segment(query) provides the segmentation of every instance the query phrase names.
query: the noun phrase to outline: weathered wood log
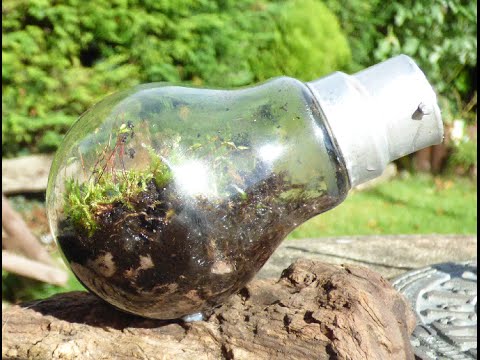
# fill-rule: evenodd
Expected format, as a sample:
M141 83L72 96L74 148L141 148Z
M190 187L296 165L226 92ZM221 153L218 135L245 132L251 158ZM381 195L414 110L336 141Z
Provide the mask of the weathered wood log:
M53 265L53 261L47 251L38 240L31 232L19 213L18 213L12 208L7 199L2 192L2 228L5 232L7 236L2 238L2 249L17 251L29 258L46 264Z
M298 260L282 273L280 280L255 280L212 314L207 321L190 323L149 320L122 313L91 294L79 292L61 294L45 300L13 306L3 311L2 359L238 359L380 359L414 359L409 337L415 323L414 316L405 300L386 280L376 273L363 267L330 265L309 260Z
M36 155L24 156L18 158L10 159L2 159L2 192L6 194L33 192L42 192L46 190L49 171L53 158L53 156L49 154L40 154Z
M40 281L60 286L66 285L68 278L68 273L60 268L45 264L13 253L6 250L2 250L2 269L16 274Z

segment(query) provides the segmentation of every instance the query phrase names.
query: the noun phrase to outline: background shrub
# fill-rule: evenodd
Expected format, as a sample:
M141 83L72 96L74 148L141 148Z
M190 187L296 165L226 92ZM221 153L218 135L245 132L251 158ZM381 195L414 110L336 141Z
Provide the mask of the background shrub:
M361 0L325 0L324 2L329 9L336 15L340 24L342 31L346 34L352 54L352 60L349 65L348 70L351 72L356 72L361 70L376 63L374 56L375 50L380 40L384 38L384 34L382 34L381 28L385 25L386 17L382 11L386 3L380 0L371 0L367 1Z
M411 56L425 73L437 92L444 122L449 128L456 119L464 122L466 127L476 125L477 97L477 2L470 0L399 0L394 2L351 0L326 0L326 4L337 16L348 38L352 53L351 71L357 71L401 53ZM476 166L476 157L477 137L470 137L460 142L448 141L452 157L446 163L454 163L467 169ZM399 160L403 165L408 164L408 168L414 166L410 160L415 156L411 155Z
M454 120L462 120L467 126L476 123L476 110L477 88L476 84L477 42L477 3L473 1L457 0L437 0L423 1L404 0L390 3L381 11L387 19L381 29L385 36L378 42L374 54L376 59L381 60L400 53L404 53L413 57L425 72L439 95L439 101L445 124L450 127ZM476 157L477 141L476 137L469 138L466 133L464 139L460 142L450 142L451 156L448 162L467 170L476 165Z
M381 60L400 53L404 53L415 58L434 84L437 92L449 101L441 105L455 107L454 113L461 112L466 104L473 97L476 89L477 37L477 5L475 1L453 0L440 0L420 1L405 0L398 2L393 2L384 7L383 14L387 17L381 31L386 35L378 43L374 54L376 59ZM474 121L474 113L470 112L467 120Z
M99 0L93 1L71 0L60 2L53 0L7 0L2 3L2 118L2 145L3 157L29 152L46 152L55 150L65 132L76 118L91 105L109 93L140 83L158 81L179 82L218 87L229 87L246 85L278 75L287 75L309 80L339 69L345 69L350 61L349 47L334 15L321 3L315 0L283 1L186 0L182 1L168 0Z
M402 53L411 56L428 76L436 91L449 102L450 106L454 108L454 113L459 113L466 104L470 102L476 91L477 37L477 2L469 0L401 0L393 2L352 0L326 0L327 6L336 14L352 48L352 61L350 69L356 71ZM474 121L474 112L470 111L469 115ZM475 106L468 110L477 110Z
M55 0L7 0L2 3L2 104L2 144L3 156L13 156L28 152L50 152L55 150L65 132L76 118L91 105L109 93L143 82L164 81L218 87L234 87L247 85L279 75L290 75L307 81L336 70L355 72L400 53L411 55L427 75L437 92L445 123L448 127L456 120L463 120L468 127L476 124L477 3L471 0L401 0L394 2L351 0L107 0L90 1L67 0L60 3ZM465 145L450 141L453 153L465 151ZM455 163L472 158L458 154Z

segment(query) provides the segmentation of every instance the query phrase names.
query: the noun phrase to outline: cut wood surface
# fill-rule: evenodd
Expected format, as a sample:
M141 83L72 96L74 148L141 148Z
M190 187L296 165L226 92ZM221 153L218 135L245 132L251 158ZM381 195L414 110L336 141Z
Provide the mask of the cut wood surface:
M68 278L68 273L62 269L33 260L27 258L10 252L6 250L2 250L2 269L16 274L40 281L60 286L66 285Z
M255 280L212 314L207 321L188 323L177 321L170 322L144 319L122 313L91 294L78 292L62 294L45 300L13 306L2 311L2 359L9 359L249 359L379 359L415 359L408 337L415 325L415 318L403 297L395 291L389 283L377 273L363 267L351 265L339 266L301 259L285 270L279 280Z
M42 192L46 190L49 171L53 159L53 155L37 155L26 156L10 159L2 159L2 192L6 194L36 192Z
M32 234L27 225L19 213L14 210L5 196L2 193L2 228L6 235L4 238L2 234L2 249L4 249L19 252L29 258L43 263L52 265L53 262L49 254L36 237Z

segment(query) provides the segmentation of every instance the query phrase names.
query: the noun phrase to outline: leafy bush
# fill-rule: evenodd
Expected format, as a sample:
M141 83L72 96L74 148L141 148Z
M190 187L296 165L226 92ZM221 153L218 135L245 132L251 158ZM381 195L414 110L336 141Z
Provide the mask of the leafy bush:
M401 53L411 56L425 73L438 94L439 103L445 124L450 124L456 119L463 119L469 124L476 124L477 89L476 84L477 48L477 4L473 1L451 0L433 0L425 1L403 0L392 2L352 0L326 0L326 5L337 15L342 29L346 32L352 52L351 71L357 71ZM452 147L452 163L464 162L463 166L467 168L472 165L473 155L472 146L473 140L460 146ZM398 161L401 163L411 164L412 155Z
M342 29L346 32L352 51L352 69L358 70L402 53L409 55L417 62L434 86L437 92L448 100L447 104L442 103L442 107L452 107L455 113L462 111L462 106L469 102L476 91L477 37L477 4L473 1L451 0L434 0L424 1L404 0L386 3L376 0L366 2L359 0L326 0L326 4L339 18ZM476 106L469 110L476 110ZM473 122L472 112L470 118Z
M477 58L477 3L472 1L452 0L418 1L408 0L404 1L388 3L382 10L386 20L384 28L385 37L379 41L374 54L377 60L382 60L400 53L404 53L413 57L428 76L429 80L434 84L437 92L449 100L450 106L457 105L456 112L462 111L462 105L457 102L458 94L466 103L476 90L475 77Z
M116 0L81 1L71 0L60 2L53 0L7 0L2 3L2 105L2 149L4 157L14 155L26 148L34 152L55 150L62 136L76 118L91 105L109 93L143 82L164 81L219 87L229 87L247 85L276 75L290 75L308 80L347 66L350 60L349 48L334 16L322 3L314 0L255 1L211 0L198 1Z
M325 0L326 5L337 17L340 23L341 28L347 36L352 54L352 59L348 70L351 72L356 72L374 64L377 62L373 55L378 43L384 36L381 31L382 26L384 25L386 20L382 10L385 4L383 1L377 0L363 1L365 0Z
M449 159L449 166L454 168L458 166L466 170L470 170L472 168L477 166L477 138L471 139L466 137L454 145L452 154Z
M304 0L299 2L295 1L281 2L268 7L268 15L276 21L256 21L255 36L253 40L258 45L250 61L251 67L255 75L255 80L264 80L281 74L285 74L306 81L313 80L321 76L336 70L346 70L351 59L348 44L344 36L340 33L335 16L318 0Z

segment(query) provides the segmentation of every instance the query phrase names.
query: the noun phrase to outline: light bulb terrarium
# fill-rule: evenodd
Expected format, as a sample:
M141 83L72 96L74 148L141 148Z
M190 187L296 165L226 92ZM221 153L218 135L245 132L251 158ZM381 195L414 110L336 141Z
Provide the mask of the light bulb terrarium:
M289 232L302 223L342 202L351 186L354 173L362 173L352 168L349 154L339 148L343 141L336 138L324 114L324 110L334 113L336 108L323 99L325 107L319 106L318 84L308 85L289 77L281 77L251 88L236 90L209 90L157 84L143 85L108 97L86 112L73 126L66 136L53 161L47 192L47 207L51 229L65 259L78 279L90 290L119 309L149 318L172 319L200 312L208 312L238 291L254 276Z

